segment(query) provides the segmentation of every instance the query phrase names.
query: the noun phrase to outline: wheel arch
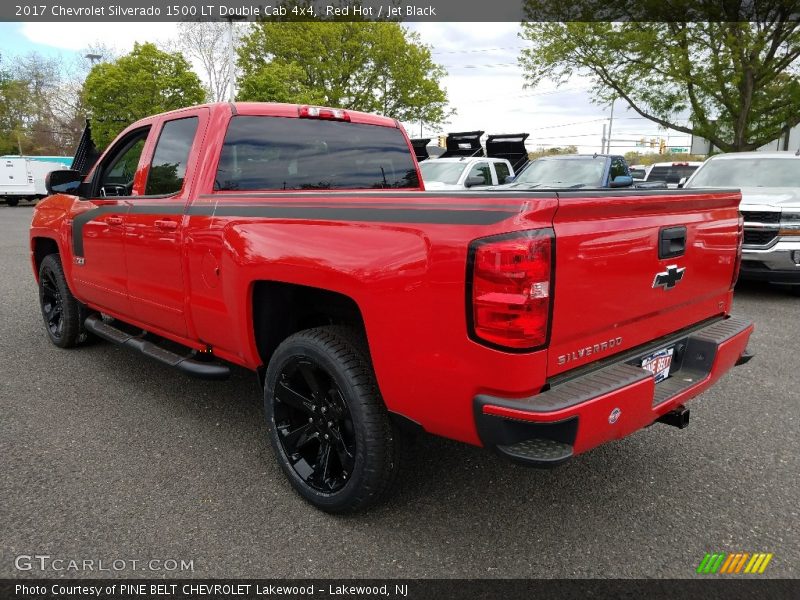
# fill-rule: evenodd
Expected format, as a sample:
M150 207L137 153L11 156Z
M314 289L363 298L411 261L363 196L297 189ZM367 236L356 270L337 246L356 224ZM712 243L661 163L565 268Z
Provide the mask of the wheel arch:
M350 296L331 290L297 284L268 280L260 280L253 283L251 298L253 333L258 354L262 362L261 373L265 370L277 346L289 336L303 330L326 325L346 325L361 331L366 339L366 329L362 311L357 302Z
M45 257L50 254L60 254L60 250L57 241L53 238L42 236L38 236L31 239L32 260L33 260L34 273L37 278L41 264Z

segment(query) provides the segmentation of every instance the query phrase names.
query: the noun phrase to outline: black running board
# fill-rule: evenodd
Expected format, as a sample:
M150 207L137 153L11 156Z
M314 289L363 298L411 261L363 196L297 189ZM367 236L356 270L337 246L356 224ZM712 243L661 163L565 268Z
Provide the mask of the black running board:
M99 337L116 344L132 348L147 356L192 376L203 379L218 380L227 379L230 375L230 369L227 365L196 360L189 355L183 356L145 339L140 335L129 333L106 322L98 315L92 315L87 318L84 323L86 329Z

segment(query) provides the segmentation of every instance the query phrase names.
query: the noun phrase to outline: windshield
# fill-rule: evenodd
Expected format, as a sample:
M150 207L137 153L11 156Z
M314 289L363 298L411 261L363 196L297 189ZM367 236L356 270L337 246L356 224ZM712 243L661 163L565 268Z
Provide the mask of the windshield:
M587 158L553 159L539 159L533 162L515 179L514 183L547 187L574 187L578 186L597 187L601 185L606 161L605 157Z
M460 176L464 170L465 164L461 162L439 162L435 160L428 160L423 162L419 165L424 182L438 182L446 184L457 184Z
M691 183L691 187L730 187L734 188L749 187L800 187L800 160L789 158L766 157L764 158L744 158L711 160L705 163L697 172Z

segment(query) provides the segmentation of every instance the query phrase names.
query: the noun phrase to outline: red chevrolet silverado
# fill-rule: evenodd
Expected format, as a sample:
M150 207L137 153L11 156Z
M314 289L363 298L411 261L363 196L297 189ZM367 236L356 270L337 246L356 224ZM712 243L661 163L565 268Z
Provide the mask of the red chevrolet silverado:
M410 142L397 120L351 111L281 104L238 103L198 106L143 119L121 133L85 177L71 170L49 175L50 196L37 205L30 230L30 248L47 335L56 346L69 349L95 336L123 345L194 376L224 379L231 363L257 372L263 384L265 414L274 455L294 488L312 504L331 513L361 510L388 494L408 432L423 431L491 449L526 465L549 467L658 421L682 427L689 422L684 402L704 391L734 365L745 363L752 324L730 314L743 239L737 190L573 190L425 192Z

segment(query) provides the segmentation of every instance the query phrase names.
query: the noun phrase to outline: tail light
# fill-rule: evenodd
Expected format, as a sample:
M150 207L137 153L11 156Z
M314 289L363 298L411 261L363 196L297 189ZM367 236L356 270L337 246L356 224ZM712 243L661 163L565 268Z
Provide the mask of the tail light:
M736 255L734 265L734 269L730 289L733 290L737 282L740 272L742 257L742 250L744 234L744 217L740 214L739 216L737 232L737 244Z
M341 109L328 108L324 107L309 106L305 105L298 108L298 116L302 118L309 118L327 120L350 121L350 116L345 110Z
M547 345L552 298L553 248L554 234L550 228L484 238L474 241L470 246L467 279L467 311L471 337L484 344L502 349L529 351Z

